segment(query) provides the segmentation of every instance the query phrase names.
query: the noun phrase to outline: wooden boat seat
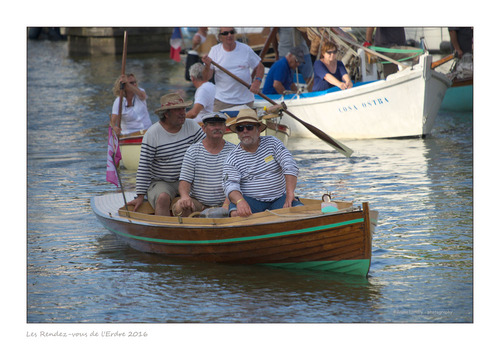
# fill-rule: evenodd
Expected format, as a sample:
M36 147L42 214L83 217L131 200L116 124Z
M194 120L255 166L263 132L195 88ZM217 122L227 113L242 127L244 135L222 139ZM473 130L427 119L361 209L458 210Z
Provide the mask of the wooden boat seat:
M150 215L154 215L154 209L151 205L146 199L139 207L137 211L136 212ZM134 207L133 205L127 205L127 209L132 212L133 211ZM118 210L121 212L127 213L126 212L125 206L122 207Z

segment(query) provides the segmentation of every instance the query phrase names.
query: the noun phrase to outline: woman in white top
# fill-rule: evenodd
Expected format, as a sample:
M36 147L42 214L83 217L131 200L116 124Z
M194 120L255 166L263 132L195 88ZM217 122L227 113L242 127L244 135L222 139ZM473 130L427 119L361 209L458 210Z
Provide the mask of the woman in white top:
M127 74L119 77L115 82L113 90L114 95L117 96L112 107L111 125L117 135L133 133L142 130L147 130L152 124L147 107L147 96L145 90L139 87L134 74ZM122 114L120 120L119 113L119 98L122 85L124 91L122 103Z

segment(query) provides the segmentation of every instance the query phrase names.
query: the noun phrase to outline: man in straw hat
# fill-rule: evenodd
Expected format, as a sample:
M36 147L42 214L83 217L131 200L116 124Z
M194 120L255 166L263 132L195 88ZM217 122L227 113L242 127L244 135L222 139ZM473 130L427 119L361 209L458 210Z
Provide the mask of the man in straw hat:
M149 128L143 138L139 163L136 178L136 189L137 197L127 204L134 205L134 212L142 203L146 195L149 202L154 209L156 215L170 215L171 200L178 195L179 177L184 155L189 146L203 139L205 135L198 123L190 119L186 119L186 107L191 105L193 101L184 101L178 93L171 93L161 97L161 107L155 110L160 120Z
M229 202L226 198L222 186L222 170L224 162L228 155L236 146L223 138L226 127L226 115L221 113L213 113L203 115L202 120L203 123L202 128L206 135L202 141L192 145L187 149L183 162L180 175L179 188L180 198L174 200L172 211L174 215L189 216L192 212L201 211L210 207L224 207L228 209Z
M266 129L266 125L260 122L254 110L250 109L245 109L240 111L235 121L229 127L232 131L237 133L240 143L228 156L223 168L223 187L226 195L231 201L229 208L231 216L248 216L254 213L275 209L303 205L294 195L298 174L298 167L291 154L281 141L273 136L260 136L260 133Z

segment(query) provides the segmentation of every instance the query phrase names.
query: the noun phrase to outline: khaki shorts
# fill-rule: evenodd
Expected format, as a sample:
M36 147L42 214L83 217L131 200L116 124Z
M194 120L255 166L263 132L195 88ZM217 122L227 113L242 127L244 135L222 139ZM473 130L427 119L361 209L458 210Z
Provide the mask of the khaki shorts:
M170 196L171 202L171 206L172 208L173 199L179 195L178 189L179 185L179 181L173 182L167 182L160 180L152 180L147 192L148 201L154 209L156 202L161 193L166 193Z

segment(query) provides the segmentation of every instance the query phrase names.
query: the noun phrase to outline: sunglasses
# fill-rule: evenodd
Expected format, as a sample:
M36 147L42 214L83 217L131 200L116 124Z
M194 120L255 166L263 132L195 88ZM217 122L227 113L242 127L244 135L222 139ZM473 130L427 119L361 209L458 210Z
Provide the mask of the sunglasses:
M239 132L243 132L245 128L249 131L252 131L254 129L255 125L251 124L247 124L249 125L239 125L235 127L236 131Z
M225 36L229 35L230 34L234 35L235 34L235 30L231 30L229 31L225 31L220 33L220 35Z
M326 51L327 54L335 54L339 51L335 50L330 50L332 51Z

